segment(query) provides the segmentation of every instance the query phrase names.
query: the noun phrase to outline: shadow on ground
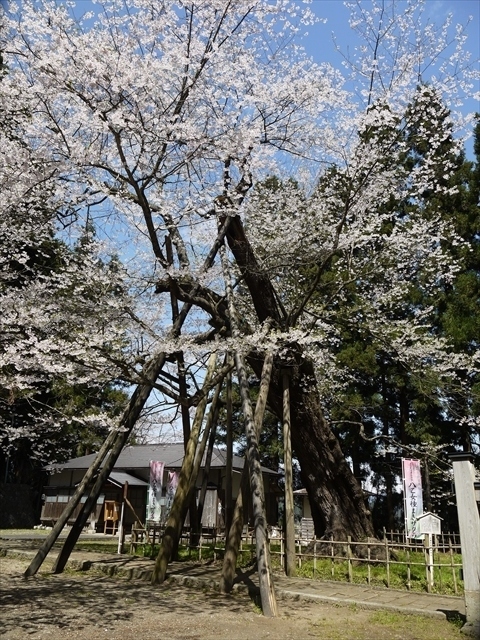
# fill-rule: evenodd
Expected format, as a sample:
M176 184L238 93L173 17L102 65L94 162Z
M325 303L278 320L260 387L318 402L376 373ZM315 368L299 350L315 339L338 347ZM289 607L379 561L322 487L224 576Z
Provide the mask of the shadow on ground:
M26 633L31 633L40 626L51 626L53 630L65 628L80 629L86 626L108 626L115 622L129 619L143 607L149 608L158 606L159 612L184 614L187 606L189 615L193 616L205 611L205 600L202 593L198 594L193 590L186 590L184 585L179 585L168 581L161 585L154 587L150 584L138 582L127 582L91 574L76 577L68 574L57 575L45 574L27 580L18 576L0 577L0 635L6 635L10 630L22 628ZM209 592L209 605L215 612L226 608L230 613L244 611L248 598L238 595L226 596Z

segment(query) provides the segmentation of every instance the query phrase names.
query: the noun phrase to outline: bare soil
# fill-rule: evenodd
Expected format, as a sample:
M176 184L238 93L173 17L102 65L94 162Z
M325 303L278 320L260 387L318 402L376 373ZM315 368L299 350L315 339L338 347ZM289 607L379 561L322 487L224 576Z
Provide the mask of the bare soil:
M456 625L446 621L381 611L372 611L349 607L289 601L279 601L280 617L272 619L265 618L249 597L239 593L229 596L182 586L171 582L155 587L140 581L128 581L89 571L85 573L69 571L61 575L51 575L45 562L40 574L25 581L22 575L29 561L8 556L0 558L0 638L7 640L222 640L383 640L458 640L462 637Z

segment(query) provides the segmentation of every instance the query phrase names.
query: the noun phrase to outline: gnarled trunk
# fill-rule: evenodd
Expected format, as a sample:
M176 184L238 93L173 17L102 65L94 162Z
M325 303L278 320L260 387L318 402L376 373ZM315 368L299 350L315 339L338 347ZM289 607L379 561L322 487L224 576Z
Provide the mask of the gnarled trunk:
M365 503L363 490L346 460L338 440L330 428L324 417L317 388L315 384L315 375L312 361L302 360L299 352L297 362L293 365L290 386L291 422L292 447L300 464L302 478L309 497L317 536L333 537L338 540L346 540L349 534L355 541L375 536L370 513ZM281 421L282 418L282 374L280 366L276 366L269 394L269 404ZM258 376L261 370L261 360L250 357L249 362Z
M374 535L370 512L366 507L362 488L346 461L338 440L325 420L315 379L314 367L312 362L304 358L298 345L288 345L292 362L291 395L291 411L292 447L300 463L302 476L311 504L316 534L345 540L348 534L357 541ZM233 216L227 231L228 243L247 286L258 318L262 323L270 319L281 328L287 320L278 304L274 288L268 276L262 269L245 234L241 219ZM278 417L282 421L282 380L281 369L286 364L276 360L275 371L269 394L269 402ZM248 361L258 376L261 372L262 360L251 356Z

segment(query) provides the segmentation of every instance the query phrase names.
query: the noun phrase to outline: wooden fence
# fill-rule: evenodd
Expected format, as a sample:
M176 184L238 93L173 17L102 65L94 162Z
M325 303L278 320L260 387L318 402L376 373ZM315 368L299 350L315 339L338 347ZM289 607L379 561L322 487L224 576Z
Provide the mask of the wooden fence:
M303 568L307 565L308 569L307 576L312 578L329 579L345 579L349 582L361 582L370 585L378 585L411 589L424 588L428 591L437 591L458 594L461 587L461 550L453 535L433 542L432 556L420 541L409 541L394 542L385 534L382 540L367 542L355 542L349 537L347 541L321 540L314 539L309 542L298 540L296 546L297 569L299 573L305 575ZM271 555L279 557L280 566L284 568L284 541L282 536L276 546L271 544Z
M458 533L446 533L433 537L433 553L429 554L422 540L409 540L400 532L383 531L383 539L359 542L348 539L344 541L327 540L313 538L308 540L297 538L296 543L297 574L314 579L339 580L389 587L433 591L457 595L463 588L461 577L461 551ZM225 538L213 529L202 529L193 545L191 540L190 531L187 527L183 531L180 543L190 556L200 560L223 558ZM162 528L152 523L147 527L148 535L144 530L132 529L130 552L135 554L139 548L148 544L152 553L160 542L163 532ZM270 538L270 551L274 568L283 569L285 565L285 550L283 534L276 530ZM240 562L247 564L255 560L255 539L253 531L245 529L242 538L240 550Z

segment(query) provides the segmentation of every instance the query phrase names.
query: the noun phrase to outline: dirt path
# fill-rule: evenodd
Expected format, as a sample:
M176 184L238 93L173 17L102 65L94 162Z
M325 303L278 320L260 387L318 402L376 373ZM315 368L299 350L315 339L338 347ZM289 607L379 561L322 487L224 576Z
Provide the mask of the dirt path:
M453 623L414 616L405 616L389 612L360 610L356 608L280 601L280 618L266 619L246 595L222 596L214 592L189 589L170 582L156 588L139 581L127 581L93 573L70 572L57 576L44 572L32 579L24 580L22 574L29 561L0 557L0 638L7 640L218 640L363 640L455 640L463 637Z

